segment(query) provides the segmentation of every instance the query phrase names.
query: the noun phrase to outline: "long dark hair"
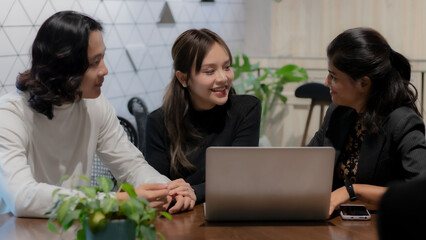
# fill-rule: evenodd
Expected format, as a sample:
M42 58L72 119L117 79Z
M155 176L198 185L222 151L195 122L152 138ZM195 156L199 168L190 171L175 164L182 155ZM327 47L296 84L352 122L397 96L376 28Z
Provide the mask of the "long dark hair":
M228 47L221 37L215 33L207 29L191 29L182 33L175 41L171 51L173 62L174 71L172 79L166 90L163 100L162 108L164 112L164 118L165 124L170 140L170 149L171 163L170 171L172 178L181 177L182 175L178 170L182 168L189 172L195 171L195 167L187 160L187 155L190 150L186 148L188 142L199 138L197 132L189 119L188 112L190 105L190 94L188 89L182 86L176 76L176 70L188 75L186 81L191 77L191 69L195 63L195 73L200 72L203 59L215 43L217 43L224 48L228 55L232 65L232 55ZM230 94L235 94L235 90L231 87Z
M83 76L89 65L87 54L89 36L91 32L97 30L102 31L102 27L100 23L89 17L79 13L71 11L63 11L55 14L48 18L42 25L37 34L32 46L32 64L30 69L18 75L16 83L16 87L20 90L29 92L28 104L38 112L46 115L49 119L53 119L53 105L60 105L66 102L73 102L77 99L81 98L82 94L79 88Z
M412 108L420 117L421 115L415 103L417 99L417 91L410 81L411 75L411 67L409 61L402 55L391 48L383 36L376 31L370 28L354 28L345 31L336 37L329 45L327 49L327 55L329 60L336 68L350 76L354 81L365 76L370 78L372 84L366 106L366 110L362 117L362 121L367 130L372 133L377 133L385 117L398 107L405 106Z

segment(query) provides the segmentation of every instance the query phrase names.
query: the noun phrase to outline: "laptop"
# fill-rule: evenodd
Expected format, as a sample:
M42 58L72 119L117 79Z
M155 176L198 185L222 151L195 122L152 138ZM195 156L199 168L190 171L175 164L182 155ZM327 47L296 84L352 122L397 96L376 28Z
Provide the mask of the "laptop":
M328 219L334 165L335 151L332 147L209 147L206 152L206 196L204 208L206 221L264 221L287 220L323 220Z

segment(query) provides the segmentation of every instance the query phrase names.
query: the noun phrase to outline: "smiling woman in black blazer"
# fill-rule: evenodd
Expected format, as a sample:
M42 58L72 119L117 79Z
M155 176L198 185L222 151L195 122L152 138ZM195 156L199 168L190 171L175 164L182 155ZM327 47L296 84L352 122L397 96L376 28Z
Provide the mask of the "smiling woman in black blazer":
M374 203L378 203L388 184L393 181L413 179L422 173L426 172L426 157L425 126L415 103L417 99L417 91L410 81L411 73L411 68L407 59L392 49L383 37L375 30L368 28L354 28L346 31L337 36L330 44L327 49L329 74L324 84L329 87L333 102L329 108L322 125L309 144L311 146L333 146L336 150L336 158L330 209L330 213L342 203L357 198Z

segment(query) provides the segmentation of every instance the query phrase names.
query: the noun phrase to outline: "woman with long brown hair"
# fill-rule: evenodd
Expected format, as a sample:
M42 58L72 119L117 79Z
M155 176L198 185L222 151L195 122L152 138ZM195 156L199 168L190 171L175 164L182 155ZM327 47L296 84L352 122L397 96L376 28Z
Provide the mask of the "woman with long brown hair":
M205 186L205 151L208 146L258 146L261 107L260 102L256 97L245 95L236 95L232 85L232 81L234 76L232 68L232 55L226 43L215 33L207 29L192 29L184 32L176 40L172 48L172 56L174 64L174 71L172 79L165 92L162 106L148 116L145 149L145 156L148 162L161 173L172 179L181 178L190 183L196 194L198 203L204 202Z

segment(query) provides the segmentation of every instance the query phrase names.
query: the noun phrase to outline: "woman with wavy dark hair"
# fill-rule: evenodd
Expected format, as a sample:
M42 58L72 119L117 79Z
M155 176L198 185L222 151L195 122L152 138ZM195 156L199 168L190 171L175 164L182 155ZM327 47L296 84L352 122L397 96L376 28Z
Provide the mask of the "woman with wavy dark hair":
M32 48L32 64L31 68L18 76L16 86L19 90L29 92L28 104L38 112L45 115L51 120L53 117L53 106L60 106L66 102L73 102L82 97L82 92L79 87L82 81L83 75L89 66L89 60L87 56L89 37L92 31L102 31L102 25L98 22L84 16L78 17L72 14L59 13L47 20L40 29L34 41ZM108 70L105 68L105 76Z
M333 146L336 150L336 159L331 200L330 213L343 202L359 198L365 201L377 203L391 182L410 180L426 172L426 156L425 127L420 113L416 105L417 91L410 81L411 69L409 62L405 57L392 49L381 34L371 28L353 28L345 31L336 37L329 45L327 49L329 75L325 81L325 85L329 87L333 103L328 110L323 124L311 141L309 145L314 146Z
M253 96L243 95L236 95L232 85L232 81L234 76L232 68L232 55L226 43L215 33L207 29L190 29L181 34L175 41L172 50L174 73L164 95L162 107L151 113L148 117L146 138L144 151L147 161L161 173L172 179L183 178L194 188L197 198L197 204L205 201L205 151L208 146L257 146L259 139L259 130L261 106L259 100Z
M190 185L182 181L171 181L147 164L142 154L128 139L116 116L114 109L101 93L101 87L108 70L104 62L105 48L102 36L102 27L100 23L85 15L70 11L63 11L53 15L43 23L32 45L32 64L30 69L19 75L16 84L18 91L0 97L0 213L11 212L16 216L35 217L45 217L44 213L52 207L52 192L59 188L61 192L72 194L71 184L85 184L79 179L73 179L60 183L61 177L65 175L81 175L90 176L92 163L95 152L110 169L117 180L135 185L137 194L148 199L153 207L167 209L173 197L178 202L170 210L174 212L190 209L190 205L184 208L183 202L195 203L195 195L189 191L171 194L171 191L184 187L190 188ZM115 193L118 199L129 198L126 192Z

